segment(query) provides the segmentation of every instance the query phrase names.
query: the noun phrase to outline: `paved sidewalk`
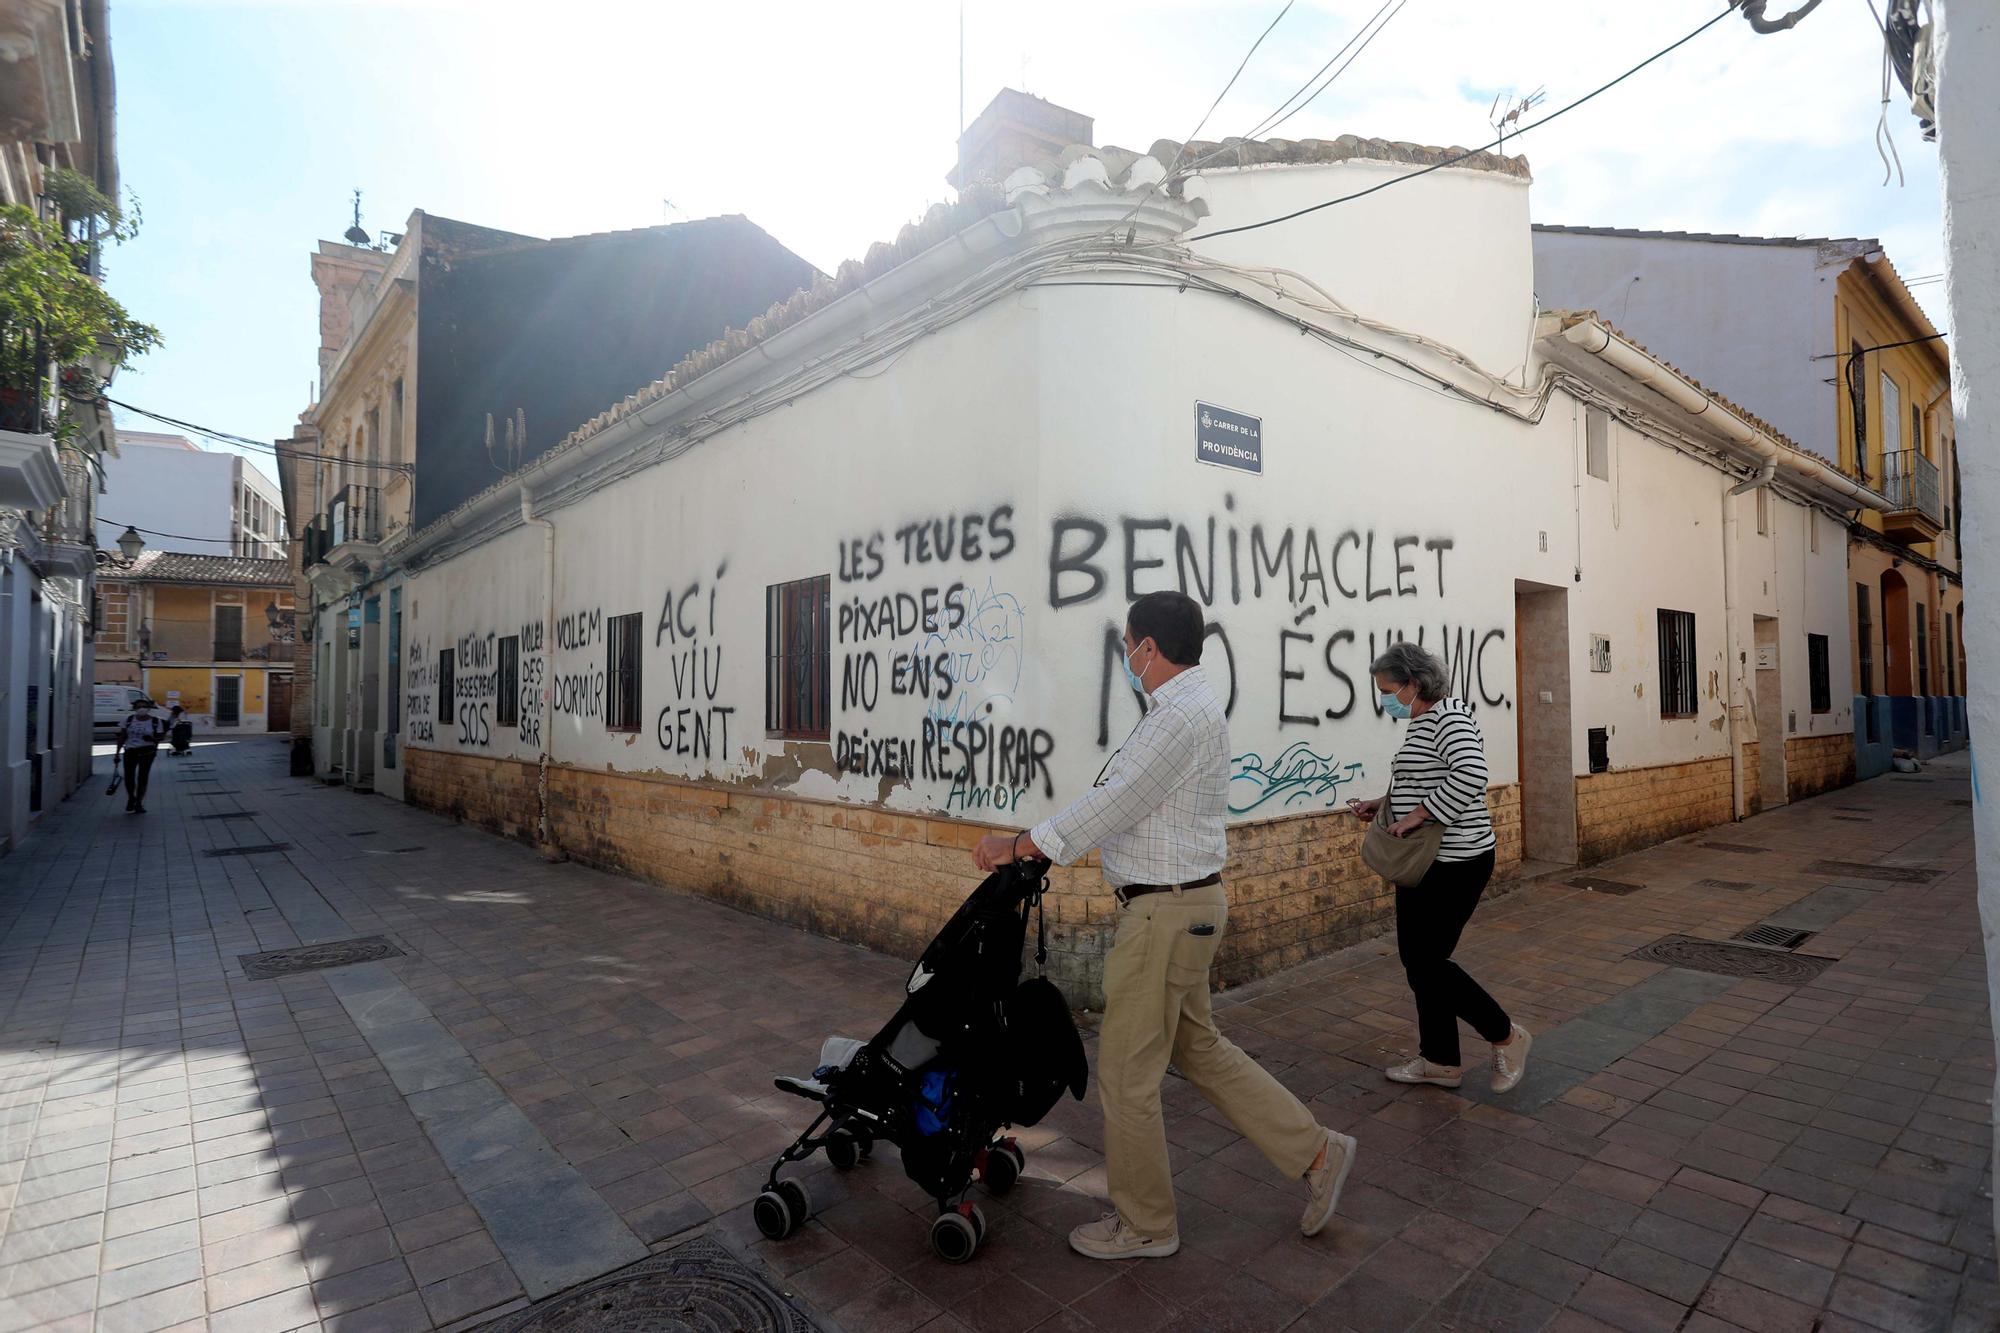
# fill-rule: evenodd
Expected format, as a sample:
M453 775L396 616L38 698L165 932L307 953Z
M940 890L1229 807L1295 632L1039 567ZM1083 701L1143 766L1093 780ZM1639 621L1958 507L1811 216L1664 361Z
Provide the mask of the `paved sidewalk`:
M475 1326L704 1230L751 1258L828 1329L1728 1329L1990 1329L2000 1325L1988 1172L1993 1071L1962 760L1866 785L1594 869L1609 893L1543 883L1487 903L1459 955L1539 1036L1532 1075L1513 1095L1392 1088L1376 1070L1407 1043L1412 1012L1389 941L1372 943L1217 1000L1225 1027L1364 1150L1338 1221L1315 1242L1295 1235L1299 1196L1182 1083L1167 1090L1185 1247L1173 1260L1103 1266L1068 1254L1066 1229L1098 1212L1103 1173L1095 1097L1022 1134L1030 1176L1008 1200L984 1202L991 1234L972 1264L950 1269L928 1255L929 1207L887 1154L845 1176L814 1164L815 1222L780 1246L758 1239L744 1207L808 1108L770 1088L771 1073L806 1069L829 1031L867 1036L892 1009L907 965L568 864L393 803L286 778L282 744L243 740L160 761L146 817L89 791L54 811L0 874L0 1328L413 1328ZM1721 939L1762 921L1814 932L1797 952L1835 962L1801 985L1737 979L1627 957L1668 934ZM404 956L270 980L246 980L239 954L385 935Z

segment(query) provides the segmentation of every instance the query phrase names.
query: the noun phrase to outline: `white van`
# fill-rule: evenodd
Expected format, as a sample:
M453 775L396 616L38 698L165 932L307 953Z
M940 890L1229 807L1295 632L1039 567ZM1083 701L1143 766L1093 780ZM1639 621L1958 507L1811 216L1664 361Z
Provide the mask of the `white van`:
M132 710L133 701L146 695L144 689L133 685L94 685L93 690L93 734L99 737L107 737L113 734Z

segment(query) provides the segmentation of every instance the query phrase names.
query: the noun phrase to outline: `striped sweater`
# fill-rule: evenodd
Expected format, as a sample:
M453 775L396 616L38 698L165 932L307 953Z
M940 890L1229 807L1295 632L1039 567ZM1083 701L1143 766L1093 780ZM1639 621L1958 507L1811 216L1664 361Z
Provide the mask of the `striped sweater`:
M1401 820L1420 803L1445 829L1437 859L1448 862L1471 860L1496 847L1496 840L1485 798L1488 776L1483 736L1469 706L1461 699L1449 697L1405 723L1405 740L1392 761L1392 781L1389 799L1392 818Z

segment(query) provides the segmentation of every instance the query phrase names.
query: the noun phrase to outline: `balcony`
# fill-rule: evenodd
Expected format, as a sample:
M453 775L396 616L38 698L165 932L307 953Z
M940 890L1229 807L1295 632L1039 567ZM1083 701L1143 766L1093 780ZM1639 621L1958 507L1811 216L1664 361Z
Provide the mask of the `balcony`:
M348 485L335 496L325 515L327 551L325 558L327 562L358 573L361 566L373 563L378 554L382 538L380 493L377 487Z
M1885 535L1905 543L1934 541L1944 529L1939 468L1915 449L1887 453L1884 457L1881 492L1890 502L1884 517Z
M52 435L0 429L0 505L26 510L43 510L55 505L63 497L63 477Z

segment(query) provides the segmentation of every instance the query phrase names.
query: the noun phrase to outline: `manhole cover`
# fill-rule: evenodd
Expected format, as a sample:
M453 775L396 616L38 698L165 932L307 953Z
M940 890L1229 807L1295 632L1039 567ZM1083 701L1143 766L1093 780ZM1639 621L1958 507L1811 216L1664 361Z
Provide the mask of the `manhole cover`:
M1812 980L1836 960L1806 955L1779 952L1754 946L1673 935L1633 951L1631 958L1720 975L1754 978L1788 984L1800 984Z
M483 1333L637 1333L656 1330L692 1333L812 1333L814 1325L718 1243L698 1237L678 1247L547 1300L512 1317L487 1326Z
M194 817L199 820L212 820L254 818L257 812L253 811L233 811L198 815Z
M1784 950L1793 950L1816 933L1809 930L1795 929L1769 924L1759 924L1738 932L1733 938L1749 943Z
M1831 860L1815 861L1806 867L1808 873L1825 875L1838 878L1871 879L1897 883L1918 884L1928 883L1937 877L1940 871L1932 867L1910 866L1887 866Z
M1707 841L1697 844L1702 848L1744 855L1761 854L1767 849L1754 846L1725 842Z
M230 847L206 849L204 854L210 857L239 856L285 851L292 846L288 843L272 843L268 844L253 844Z
M382 935L316 944L254 954L238 955L246 979L267 979L405 955L403 951Z
M1573 878L1566 882L1570 886L1594 892L1620 896L1628 895L1644 888L1642 884L1633 883L1586 875Z
M1702 887L1735 891L1751 890L1759 886L1753 882L1717 878L1705 878L1695 882L1697 887Z

